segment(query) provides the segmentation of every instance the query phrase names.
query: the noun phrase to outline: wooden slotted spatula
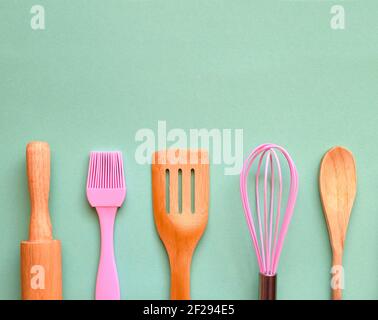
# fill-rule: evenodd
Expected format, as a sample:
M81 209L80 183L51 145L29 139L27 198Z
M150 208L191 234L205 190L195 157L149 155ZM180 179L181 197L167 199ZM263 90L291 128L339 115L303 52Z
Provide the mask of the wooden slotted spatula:
M320 193L329 234L331 246L333 254L332 269L333 277L331 283L333 300L341 300L342 296L343 283L344 273L343 275L342 261L345 239L351 212L356 193L356 184L357 180L356 173L355 161L351 152L341 147L335 147L326 153L322 161L320 171Z
M161 239L164 244L169 257L171 273L171 300L190 300L190 267L193 253L205 229L208 219L209 185L209 169L208 152L199 150L165 150L154 153L152 168L152 184L154 217L157 230Z

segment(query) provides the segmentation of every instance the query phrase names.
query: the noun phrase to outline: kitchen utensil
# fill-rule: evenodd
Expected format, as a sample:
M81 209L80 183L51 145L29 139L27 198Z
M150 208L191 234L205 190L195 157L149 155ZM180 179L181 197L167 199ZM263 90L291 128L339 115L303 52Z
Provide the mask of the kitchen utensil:
M50 149L48 143L35 141L28 144L26 149L27 171L31 208L29 232L29 240L21 242L21 277L22 299L27 300L58 300L62 299L62 280L61 257L61 244L59 240L54 240L53 237L48 205L50 184Z
M290 156L285 149L274 144L263 144L252 151L252 152L245 161L240 176L240 189L243 206L249 230L255 250L260 271L259 288L259 298L262 300L276 300L276 292L277 269L281 252L285 238L293 212L297 196L298 188L298 176L296 168ZM281 210L283 198L283 181L279 153L287 160L290 176L289 193L285 210ZM252 212L249 201L248 194L247 183L251 168L255 160L257 161L257 169L255 173L255 198L256 204L254 218ZM262 184L264 194L262 198L260 194L260 184ZM263 180L260 182L260 174L263 169ZM278 175L278 183L276 180Z
M356 186L357 182L355 161L351 152L344 148L340 147L335 147L327 152L324 157L321 164L319 181L321 198L324 214L327 224L333 256L332 267L333 278L331 282L332 292L332 299L339 300L342 298L342 291L344 284L344 273L342 265L342 261L345 238L356 193Z
M169 256L171 272L171 300L190 300L190 268L193 253L205 229L208 219L209 193L209 167L208 152L199 150L179 150L165 150L153 153L152 182L154 217L157 230Z
M98 214L101 232L101 251L96 284L96 300L120 300L120 291L116 264L114 255L113 240L114 224L117 211L124 201L126 194L126 190L122 156L121 152L91 152L90 157L87 185L87 197L91 206L96 208Z

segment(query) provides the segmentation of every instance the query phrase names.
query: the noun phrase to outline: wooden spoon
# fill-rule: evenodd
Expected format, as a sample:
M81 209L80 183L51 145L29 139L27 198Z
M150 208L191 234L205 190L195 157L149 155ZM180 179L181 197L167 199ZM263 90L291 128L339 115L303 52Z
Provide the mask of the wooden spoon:
M356 173L355 161L351 152L341 147L335 147L326 153L322 161L320 171L320 193L325 217L327 224L333 256L332 269L333 277L331 283L333 300L341 300L342 296L343 282L343 276L342 261L345 239L351 212L356 193L356 184L357 180Z

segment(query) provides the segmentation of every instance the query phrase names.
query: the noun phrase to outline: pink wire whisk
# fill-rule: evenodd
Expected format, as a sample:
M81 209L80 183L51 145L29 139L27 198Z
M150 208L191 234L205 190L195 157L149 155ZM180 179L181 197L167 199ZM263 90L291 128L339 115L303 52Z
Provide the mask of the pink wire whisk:
M274 144L263 144L252 151L252 152L245 161L240 176L240 189L243 206L249 230L256 254L260 272L259 294L260 300L272 300L276 299L276 276L278 264L284 241L294 209L298 190L298 176L296 168L290 156L284 148ZM283 187L282 171L278 153L281 153L287 161L290 174L290 183L285 212L281 208L284 196ZM257 158L257 168L255 174L255 195L256 201L254 214L256 218L254 219L251 209L248 196L248 178L252 165ZM261 198L260 191L261 184L264 194ZM263 181L260 181L261 171L263 171ZM278 184L276 180L278 175Z

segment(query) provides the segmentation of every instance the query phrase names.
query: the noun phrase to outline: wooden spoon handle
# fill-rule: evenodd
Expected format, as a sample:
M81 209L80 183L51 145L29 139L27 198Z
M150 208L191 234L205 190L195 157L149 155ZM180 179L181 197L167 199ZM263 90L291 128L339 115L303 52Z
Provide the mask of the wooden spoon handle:
M29 190L31 206L31 211L29 233L29 240L52 240L52 229L50 219L48 206L50 183L50 149L48 144L44 142L32 142L27 145L26 153L27 163L27 170Z
M190 300L190 274L191 258L191 254L179 254L172 258L170 258L171 278L171 300Z
M335 252L333 253L332 270L331 288L332 290L332 300L342 300L342 293L344 278L344 273L342 265L342 254L340 254Z

